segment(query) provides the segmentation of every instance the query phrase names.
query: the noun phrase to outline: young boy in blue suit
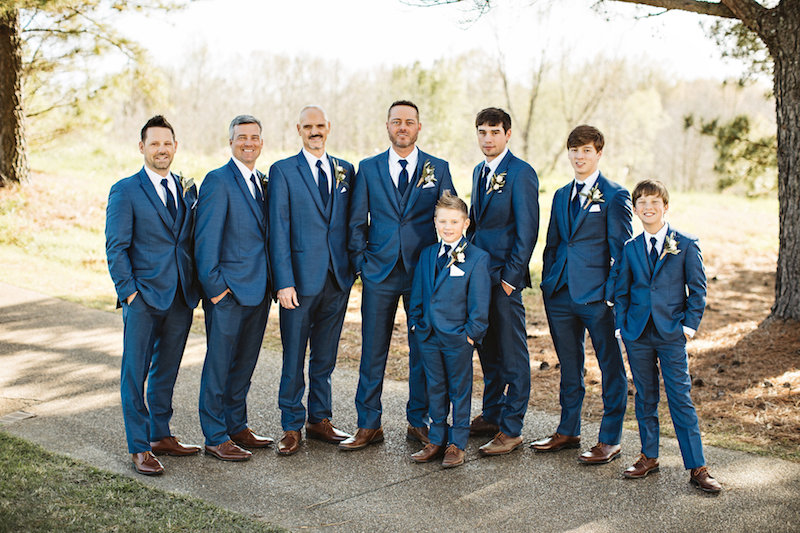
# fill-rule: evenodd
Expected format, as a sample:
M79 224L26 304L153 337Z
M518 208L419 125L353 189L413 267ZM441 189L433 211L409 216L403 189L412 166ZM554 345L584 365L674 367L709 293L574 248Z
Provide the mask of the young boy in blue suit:
M706 278L701 253L696 238L672 228L665 220L669 204L669 194L662 182L654 180L645 180L638 183L632 194L633 210L642 223L645 232L625 243L615 290L617 335L624 341L636 390L635 409L642 447L640 457L622 474L627 478L641 478L658 470L659 427L658 414L660 366L669 407L685 468L691 470L690 482L705 492L718 493L722 487L708 472L703 454L697 414L690 396L691 384L686 343L695 334L704 312L706 296Z
M482 339L487 332L491 282L489 271L489 254L468 242L463 235L469 224L467 206L462 200L446 191L436 204L434 219L436 230L442 241L423 249L413 279L409 312L409 320L419 347L425 373L431 421L429 436L430 442L411 457L415 462L424 463L443 457L442 467L451 468L464 464L466 444L469 436L472 382L472 356L474 345ZM452 402L452 427L447 423Z

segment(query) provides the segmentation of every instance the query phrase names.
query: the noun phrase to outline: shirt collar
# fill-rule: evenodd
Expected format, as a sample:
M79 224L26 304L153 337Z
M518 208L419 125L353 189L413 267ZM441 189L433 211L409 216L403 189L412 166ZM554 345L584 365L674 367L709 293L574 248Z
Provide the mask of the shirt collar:
M251 175L255 174L257 178L258 178L258 174L256 169L251 170L243 163L236 158L232 156L232 160L235 164L241 173L244 180L249 182ZM256 181L260 181L258 179Z
M399 165L399 160L404 159L408 162L407 169L410 176L416 167L418 158L419 151L417 147L415 146L412 152L408 156L401 158L395 151L391 146L389 152L389 163L390 165L394 164Z
M582 192L584 194L593 188L599 176L600 171L598 169L582 182L584 185ZM574 197L577 189L578 181L576 177L573 181L573 184L571 197Z
M328 159L327 152L324 152L322 157L319 158L307 150L303 146L302 152L304 156L310 167L315 168L317 161L321 161L322 165L326 167L328 166Z
M668 231L668 223L665 222L663 226L655 234L651 234L644 230L644 235L647 246L649 251L651 244L650 239L655 236L656 240L656 249L658 250L662 249L664 240L666 235Z
M168 180L168 184L174 185L174 181L175 180L171 179L172 173L168 172L167 176L162 176L158 174L149 168L145 164L143 167L148 177L154 185L161 185L161 181L166 178Z
M490 171L490 175L496 173L497 169L502 161L505 157L508 152L508 147L506 147L501 154L496 157L490 162L485 160L484 165L489 167Z

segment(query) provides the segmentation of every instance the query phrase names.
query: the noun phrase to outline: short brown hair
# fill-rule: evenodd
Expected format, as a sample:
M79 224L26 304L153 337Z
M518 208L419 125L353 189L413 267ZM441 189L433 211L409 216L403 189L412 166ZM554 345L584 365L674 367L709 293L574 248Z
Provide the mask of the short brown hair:
M604 143L604 136L598 129L592 126L583 124L578 126L572 130L567 139L567 149L588 144L593 144L597 152L603 151Z
M667 188L661 181L650 179L646 179L637 183L632 193L632 203L635 205L638 198L645 196L656 196L661 198L666 206L669 204L669 194Z
M387 120L391 116L391 112L394 107L401 106L405 106L410 107L414 109L417 115L417 120L419 120L419 110L416 104L408 100L397 100L392 103L388 109L387 114Z
M460 198L449 191L451 190L445 190L435 205L435 213L440 208L453 209L462 212L463 216L468 216L468 209L466 203Z
M502 125L504 132L511 130L511 116L501 108L490 107L482 110L476 115L475 128L485 124L489 126L493 126Z
M148 120L145 124L141 130L140 135L142 143L146 140L147 130L153 127L159 127L168 129L171 131L174 141L175 137L174 129L166 119L163 115L155 115Z

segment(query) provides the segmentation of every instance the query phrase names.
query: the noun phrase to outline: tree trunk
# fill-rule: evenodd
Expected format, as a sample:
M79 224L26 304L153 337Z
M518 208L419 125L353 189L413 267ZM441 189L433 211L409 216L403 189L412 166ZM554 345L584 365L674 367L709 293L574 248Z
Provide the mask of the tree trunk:
M24 133L24 114L22 104L21 80L22 66L19 12L16 8L0 9L0 71L2 75L0 79L0 187L28 181L29 172Z
M776 284L776 295L771 317L800 320L800 4L785 1L773 16L777 19L767 35L762 35L774 60L774 89L776 100L778 152L778 186L780 231Z

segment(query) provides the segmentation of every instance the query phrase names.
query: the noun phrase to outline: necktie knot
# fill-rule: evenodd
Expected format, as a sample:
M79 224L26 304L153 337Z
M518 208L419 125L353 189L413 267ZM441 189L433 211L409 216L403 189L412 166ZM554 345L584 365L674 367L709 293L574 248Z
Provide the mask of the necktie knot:
M438 256L436 264L436 271L437 275L444 269L449 259L449 254L452 247L447 244L443 244L443 252Z
M399 163L404 171L405 170L408 164L408 161L404 159L400 159L399 162Z
M452 247L450 245L446 244L444 244L444 250L443 255L448 255Z
M576 182L576 190L577 194L580 194L585 185L585 183Z
M654 248L656 247L657 242L657 238L655 237L651 237L650 239L651 247Z

